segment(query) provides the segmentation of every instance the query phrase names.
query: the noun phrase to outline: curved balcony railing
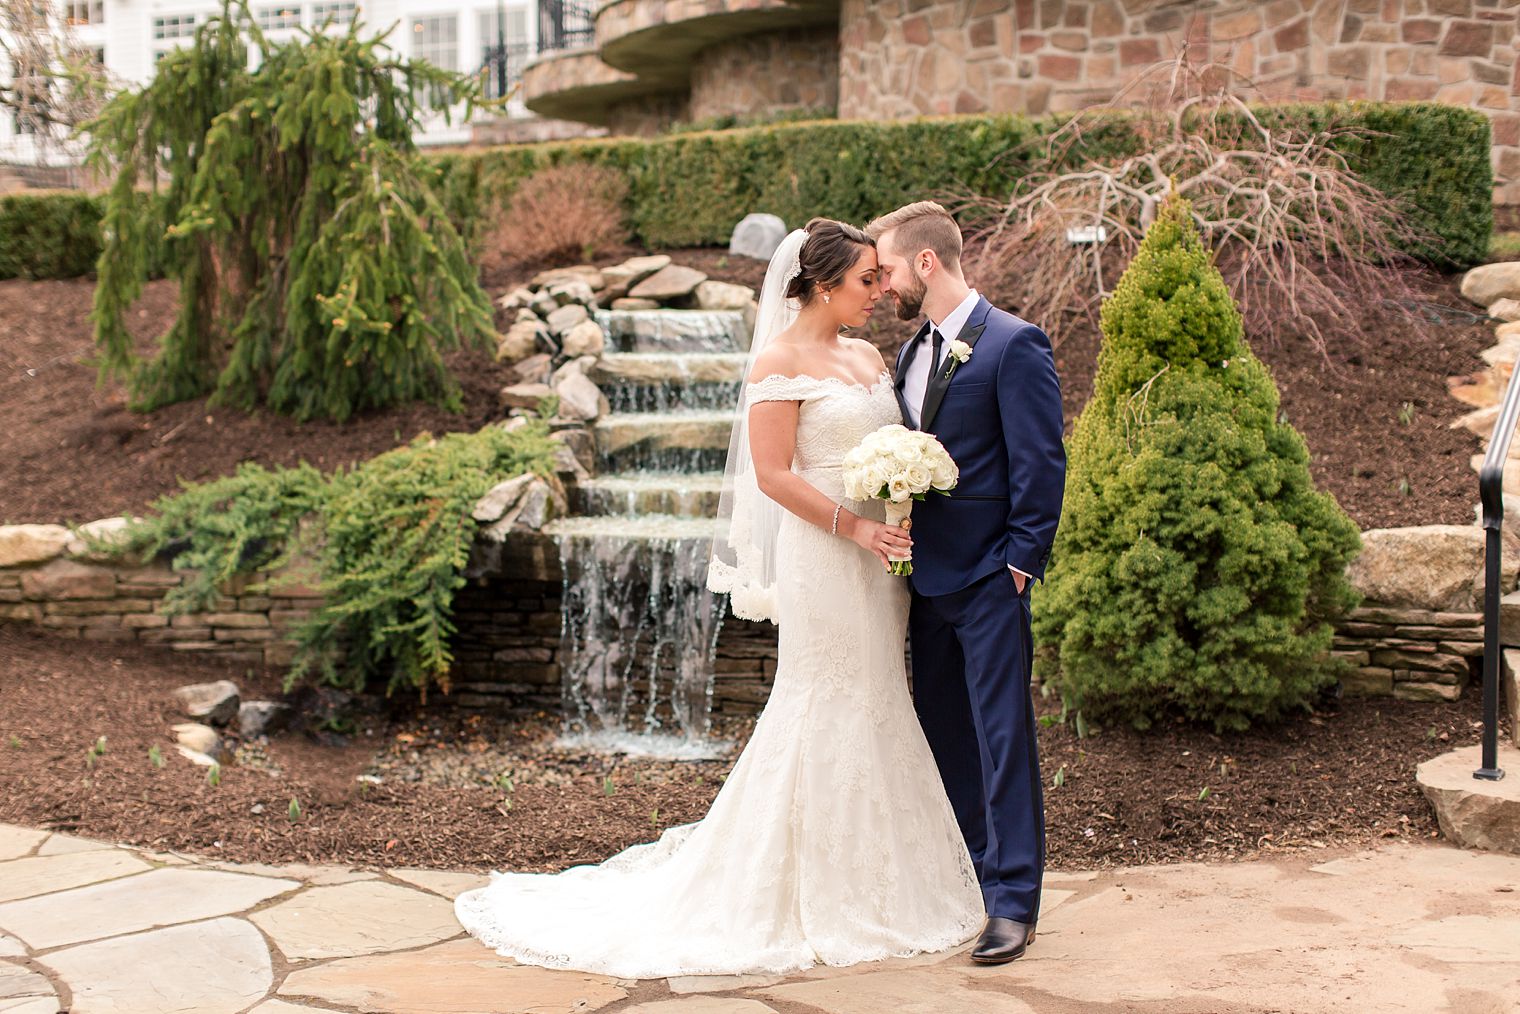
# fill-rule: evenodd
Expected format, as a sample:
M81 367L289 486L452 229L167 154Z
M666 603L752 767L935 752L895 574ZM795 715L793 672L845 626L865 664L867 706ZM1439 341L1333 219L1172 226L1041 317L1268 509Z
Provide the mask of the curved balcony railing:
M592 46L595 41L595 23L596 13L594 0L539 0L538 9L539 20L538 53L580 49Z

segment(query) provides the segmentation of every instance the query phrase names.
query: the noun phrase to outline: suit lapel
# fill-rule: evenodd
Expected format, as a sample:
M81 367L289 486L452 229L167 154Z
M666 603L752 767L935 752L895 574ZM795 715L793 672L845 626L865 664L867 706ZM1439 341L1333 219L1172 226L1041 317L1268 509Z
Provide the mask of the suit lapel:
M920 428L927 431L934 421L946 392L957 369L955 361L947 352L943 362L930 378L925 396ZM991 307L986 299L981 298L956 338L974 348L986 327L986 317Z
M905 424L913 417L903 391L907 371L915 357L920 339L932 326L927 322L899 349L894 380L894 391Z

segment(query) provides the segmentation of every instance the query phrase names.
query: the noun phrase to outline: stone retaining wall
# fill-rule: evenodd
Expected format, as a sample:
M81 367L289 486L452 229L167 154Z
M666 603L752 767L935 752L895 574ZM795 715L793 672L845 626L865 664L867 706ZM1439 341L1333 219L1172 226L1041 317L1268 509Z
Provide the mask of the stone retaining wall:
M166 645L176 651L212 653L252 664L289 665L294 651L288 635L319 603L316 589L281 580L273 594L254 594L247 589L270 576L263 573L233 582L209 612L169 616L162 600L185 577L158 561L138 565L93 558L80 541L58 526L0 527L0 621L33 623L65 636ZM1364 550L1349 575L1368 600L1339 624L1332 650L1354 667L1345 684L1348 693L1414 700L1456 700L1470 682L1482 657L1482 620L1477 607L1481 588L1482 530L1475 527L1431 526L1364 532ZM478 549L469 584L456 597L455 678L453 698L462 708L558 708L560 704L561 587L552 543L544 537L519 537ZM718 715L756 712L766 699L776 670L776 633L773 625L728 619L718 641L713 709ZM1506 560L1504 589L1514 587L1520 568Z
M257 575L229 586L208 612L180 615L167 614L163 601L170 589L182 584L185 576L160 563L133 566L60 557L35 566L0 568L0 622L31 622L68 637L165 645L176 651L213 653L240 662L284 667L293 660L294 648L288 637L321 601L316 591L307 587L283 586L279 594L263 595L241 593L265 575Z

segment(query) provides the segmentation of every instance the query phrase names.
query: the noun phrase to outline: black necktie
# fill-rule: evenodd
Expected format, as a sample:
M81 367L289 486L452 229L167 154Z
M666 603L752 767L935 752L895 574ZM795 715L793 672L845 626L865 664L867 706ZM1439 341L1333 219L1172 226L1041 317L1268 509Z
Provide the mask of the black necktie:
M943 338L937 328L931 328L932 339L931 346L931 359L928 368L928 378L925 384L924 393L924 401L920 408L920 420L922 420L924 412L923 406L927 403L928 395L938 368Z

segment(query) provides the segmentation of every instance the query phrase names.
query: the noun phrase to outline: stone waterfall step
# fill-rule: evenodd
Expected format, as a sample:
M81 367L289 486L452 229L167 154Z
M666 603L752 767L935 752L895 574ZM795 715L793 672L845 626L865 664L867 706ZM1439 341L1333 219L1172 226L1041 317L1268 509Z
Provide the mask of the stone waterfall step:
M614 537L631 542L642 540L668 542L711 539L716 531L716 521L710 518L667 515L645 515L641 516L611 516L567 517L550 522L544 529L545 534L561 539Z
M715 472L688 473L676 472L633 472L604 475L579 482L571 492L572 508L576 514L594 516L637 515L673 515L704 518L716 517L723 473Z
M689 472L721 471L727 454L734 416L732 409L636 413L614 413L599 420L594 430L602 473L641 470Z
M747 354L742 352L710 353L639 352L635 353L608 353L592 369L591 378L601 384L621 383L639 385L648 385L664 383L681 384L705 383L734 384L740 382Z
M746 315L741 311L640 310L636 311L598 311L595 318L607 335L609 347L620 352L632 353L651 352L680 353L736 353L747 348L750 329Z
M591 370L590 377L606 394L614 413L643 413L732 408L736 401L746 359L745 353L644 353L608 353Z

